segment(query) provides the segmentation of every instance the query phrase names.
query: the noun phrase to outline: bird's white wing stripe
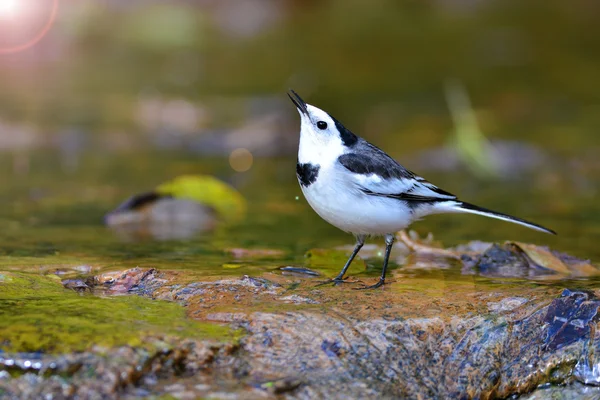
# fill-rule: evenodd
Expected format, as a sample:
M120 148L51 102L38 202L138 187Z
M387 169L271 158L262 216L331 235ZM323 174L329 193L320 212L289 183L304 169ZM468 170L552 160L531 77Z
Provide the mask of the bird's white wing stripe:
M403 193L409 190L413 187L415 182L413 180L405 179L393 179L385 180L374 174L365 175L351 174L350 179L362 188L364 188L376 193L387 194L394 194Z
M426 197L438 198L443 199L456 199L456 196L450 194L442 191L434 185L426 181L422 177L420 182L415 182L414 187L410 190L410 194Z
M455 196L441 190L423 178L418 176L414 178L397 178L385 179L375 173L367 174L358 174L350 171L341 165L337 169L337 173L343 175L345 180L351 182L358 188L367 190L374 193L386 195L397 195L406 194L435 199L455 199Z
M414 179L395 179L385 180L373 174L365 175L360 175L352 174L350 178L360 187L379 194L390 195L408 194L416 196L438 199L455 199L456 197L450 194L446 194L445 192L436 190L437 187L425 181L421 182Z

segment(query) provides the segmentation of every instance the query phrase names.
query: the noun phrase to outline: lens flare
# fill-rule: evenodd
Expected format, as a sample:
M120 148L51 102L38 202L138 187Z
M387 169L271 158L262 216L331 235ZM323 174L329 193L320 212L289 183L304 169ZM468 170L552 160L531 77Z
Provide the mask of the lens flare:
M26 42L18 45L8 47L0 48L0 55L20 52L33 46L39 42L49 31L53 25L58 11L58 6L59 0L52 0L52 3L48 18L42 28L37 33L35 36ZM17 18L20 12L21 2L23 0L0 0L0 18L5 17Z
M0 0L0 18L7 17L11 17L15 15L17 11L18 6L17 2L19 1L17 0Z
M237 172L245 172L249 170L252 166L253 162L253 157L252 153L248 150L244 148L237 148L231 152L229 158L230 166Z

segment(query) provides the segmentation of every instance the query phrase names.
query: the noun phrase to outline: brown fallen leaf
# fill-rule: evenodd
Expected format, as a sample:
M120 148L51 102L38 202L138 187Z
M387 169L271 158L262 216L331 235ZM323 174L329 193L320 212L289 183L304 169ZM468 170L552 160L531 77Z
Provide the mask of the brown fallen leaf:
M583 261L569 266L569 268L573 271L573 275L578 276L592 276L600 274L598 268L588 262Z
M563 275L584 276L589 276L598 275L600 271L599 269L587 261L575 259L574 258L566 262L562 260L553 252L547 248L531 244L519 242L507 242L508 245L514 246L524 253L536 266L550 270Z

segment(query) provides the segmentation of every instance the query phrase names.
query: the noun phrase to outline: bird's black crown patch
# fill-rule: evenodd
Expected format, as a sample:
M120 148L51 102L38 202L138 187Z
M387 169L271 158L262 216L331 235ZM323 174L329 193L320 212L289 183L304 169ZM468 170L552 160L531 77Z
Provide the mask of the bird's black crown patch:
M307 187L314 183L318 175L320 167L321 166L309 163L297 163L296 171L297 175L299 181L302 186Z

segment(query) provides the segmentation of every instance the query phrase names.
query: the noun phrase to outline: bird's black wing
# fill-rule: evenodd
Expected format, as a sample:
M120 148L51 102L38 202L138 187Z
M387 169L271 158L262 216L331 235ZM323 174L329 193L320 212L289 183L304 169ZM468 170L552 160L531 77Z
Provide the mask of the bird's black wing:
M365 141L363 141L354 146L351 153L341 155L338 160L346 169L354 173L365 175L374 174L379 177L386 180L395 179L415 179L416 175L402 166L380 149Z
M348 177L354 181L365 194L376 196L382 196L410 202L435 202L453 200L457 197L439 188L402 166L380 149L366 141L362 140L352 148L352 152L341 155L338 159L339 164L350 173Z

